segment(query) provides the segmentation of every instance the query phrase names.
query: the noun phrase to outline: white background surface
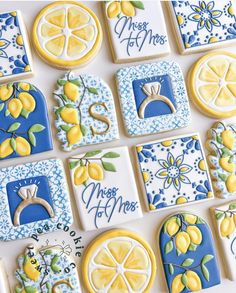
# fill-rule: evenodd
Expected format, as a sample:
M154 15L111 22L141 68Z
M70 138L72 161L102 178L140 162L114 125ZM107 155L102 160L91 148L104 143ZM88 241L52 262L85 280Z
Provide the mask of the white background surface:
M112 62L111 53L102 17L102 13L101 4L96 1L90 2L83 2L87 5L97 14L102 24L104 35L104 39L101 50L92 63L78 70L81 73L89 73L100 76L111 86L114 96L118 119L120 135L121 140L97 146L82 147L69 153L64 152L60 149L60 145L56 137L56 131L54 124L53 106L56 105L52 95L56 82L59 77L63 76L64 72L53 68L44 63L33 50L35 76L27 81L40 88L46 97L53 136L54 149L52 151L35 155L25 158L5 160L0 162L1 167L55 157L62 158L67 175L72 203L74 219L74 224L71 229L75 230L78 236L82 236L82 244L86 247L89 242L106 229L84 233L80 228L78 211L76 209L69 176L67 160L69 156L99 148L104 148L123 145L128 145L130 148L131 157L135 170L136 168L132 147L137 144L154 140L197 131L201 136L204 143L206 132L216 120L208 118L203 115L191 104L192 122L187 128L170 132L143 137L133 138L128 138L125 133L120 110L114 78L115 72L120 68L127 65L117 65ZM140 198L144 212L144 218L136 221L118 226L121 228L126 228L137 232L149 242L153 249L157 258L157 274L154 285L150 293L167 292L167 289L158 250L157 241L157 232L163 219L170 214L178 211L185 210L195 213L207 220L211 227L213 228L209 212L209 207L222 204L225 200L217 198L207 202L194 204L184 208L178 207L171 210L158 212L154 214L149 214L145 212L145 207L140 186L138 186ZM24 239L11 242L0 242L0 255L3 259L7 270L12 288L16 283L14 276L14 271L16 268L16 258L24 249L26 245L34 241L31 239ZM17 9L21 10L30 36L33 21L36 15L48 2L33 1L0 1L0 12L8 11ZM172 59L180 64L183 70L185 77L190 66L203 54L195 54L187 56L182 56L177 52L177 48L172 29L168 21L167 26L172 53L164 59L170 60ZM213 293L223 292L236 293L236 282L232 282L226 279L221 253L218 244L217 246L218 256L220 265L222 280L222 284L216 287L209 288L206 292ZM64 240L67 243L71 243L72 247L76 248L69 234L62 231L44 235L40 237L39 245L43 245L48 238L51 243L60 243ZM80 258L76 257L75 259L81 273ZM226 49L233 52L236 51L236 45ZM168 17L165 5L163 5L166 21ZM236 122L236 118L231 118L227 122Z

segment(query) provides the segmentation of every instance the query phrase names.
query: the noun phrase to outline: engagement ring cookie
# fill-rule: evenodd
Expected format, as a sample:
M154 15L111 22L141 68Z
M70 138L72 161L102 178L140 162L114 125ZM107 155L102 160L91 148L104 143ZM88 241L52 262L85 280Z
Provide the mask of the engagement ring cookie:
M170 15L177 37L177 41L181 54L193 53L229 45L236 42L236 17L235 13L236 9L236 5L235 1L229 0L213 1L209 0L201 1L191 0L189 1L166 1L170 11Z
M60 68L68 68L83 66L96 56L101 45L102 39L102 32L99 20L95 14L87 7L80 3L72 1L57 1L44 7L36 18L34 24L32 33L33 41L36 50L41 58L52 66Z
M115 63L131 62L144 59L150 59L169 54L170 50L167 34L164 17L160 1L106 1L103 5L104 14L112 49L113 57Z
M207 223L201 218L193 214L187 213L179 213L167 218L160 230L159 237L159 246L163 265L167 284L170 293L188 292L199 291L220 284L220 276L215 247L211 231Z
M66 74L63 78L57 81L58 89L54 92L54 96L58 103L58 107L54 107L54 111L56 115L56 127L58 131L58 137L61 142L63 150L68 151L81 146L106 142L119 139L118 126L117 122L114 102L112 93L108 85L99 77L86 74L82 74L80 75L72 71Z
M56 293L82 293L80 286L76 264L70 255L72 251L71 247L69 245L63 246L59 244L50 246L45 246L38 248L33 244L29 244L26 248L23 254L19 256L17 260L18 264L18 267L15 273L17 279L19 283L16 287L14 292L19 293L49 292Z
M236 115L236 55L232 53L223 51L215 51L202 57L194 64L189 72L188 84L189 94L192 100L201 112L208 116L215 118L228 118Z
M31 237L33 234L37 234L38 229L42 234L42 227L44 233L51 232L58 229L57 225L61 222L69 226L73 223L67 184L65 178L63 166L61 161L56 159L47 160L24 164L0 169L0 199L1 203L0 210L0 240L7 241Z
M143 190L148 208L150 212L165 208L175 207L180 204L187 204L200 202L213 198L213 194L205 157L199 136L197 133L161 140L136 146L136 152L138 160L140 179L143 184Z
M235 231L236 225L236 202L231 202L217 207L211 208L211 211L216 230L217 235L221 246L221 251L223 255L224 267L226 270L228 278L233 281L236 281L236 273L235 269L236 259L236 229Z
M227 125L222 122L216 122L213 126L208 132L208 139L206 143L206 146L210 153L208 160L210 168L211 175L213 180L213 187L215 188L218 195L223 198L227 198L232 195L236 195L236 176L235 172L236 156L236 124Z
M142 217L142 212L140 204L128 150L125 146L111 149L92 151L72 157L69 161L69 165L71 174L71 178L80 218L84 230L93 230L119 224L137 219Z
M117 292L136 293L149 292L153 284L156 273L156 260L153 252L150 246L145 240L135 233L130 231L117 229L106 232L93 240L85 252L82 264L83 269L82 272L83 280L88 293L104 293L108 292L113 293Z
M0 83L5 82L11 80L15 80L24 78L29 77L33 75L32 62L32 58L26 31L25 26L23 22L22 16L20 11L10 11L12 12L0 13Z
M1 123L0 130L0 160L5 159L26 156L51 150L53 147L46 103L45 98L41 91L30 83L22 82L11 83L0 85L0 119Z
M118 71L116 77L122 113L128 136L134 136L152 134L175 129L185 127L190 123L190 111L184 79L182 72L178 64L172 61L159 61L159 62L123 68Z

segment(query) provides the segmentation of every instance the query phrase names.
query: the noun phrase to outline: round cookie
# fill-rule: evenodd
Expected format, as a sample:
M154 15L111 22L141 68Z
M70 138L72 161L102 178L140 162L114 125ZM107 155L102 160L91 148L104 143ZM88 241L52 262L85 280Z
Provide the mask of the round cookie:
M216 51L205 55L198 60L192 67L188 75L189 80L188 85L189 95L196 106L206 115L215 118L228 118L236 115L236 55L232 53L223 51Z
M156 262L154 254L151 248L147 242L135 233L125 230L116 229L106 232L95 239L88 247L84 255L82 266L83 269L82 274L87 291L91 293L103 293L107 292L111 293L120 292L134 292L139 293L144 292L148 292L152 286L156 273Z
M60 68L69 68L78 67L87 63L96 55L100 47L102 39L102 31L100 23L96 15L87 7L77 2L71 1L58 1L45 6L37 16L34 23L32 33L34 46L41 58L51 65Z

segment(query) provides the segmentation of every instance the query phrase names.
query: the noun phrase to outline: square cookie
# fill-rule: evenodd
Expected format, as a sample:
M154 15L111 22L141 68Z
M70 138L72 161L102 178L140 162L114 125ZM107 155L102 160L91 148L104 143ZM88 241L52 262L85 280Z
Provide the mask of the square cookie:
M236 263L236 232L235 228L236 218L236 201L230 202L224 204L220 206L211 208L211 212L216 230L217 237L221 246L222 258L224 262L224 266L226 270L228 278L233 281L236 281L236 273L235 269Z
M109 39L110 39L114 62L119 63L130 62L145 59L150 59L169 54L170 50L165 23L164 17L161 5L161 1L105 1L103 5L105 20L108 29Z
M66 225L70 226L73 222L69 195L62 162L56 158L47 160L24 164L0 169L0 198L1 202L0 207L0 240L6 241L27 238L36 233L38 229L50 232L58 229L57 224L62 222Z
M200 52L222 46L227 46L234 42L236 37L236 17L234 12L236 9L236 5L235 1L224 0L218 1L201 1L192 0L188 1L166 1L170 11L170 16L175 30L178 44L181 54L185 54L197 52Z
M195 133L182 136L161 140L136 146L136 152L138 160L141 181L143 182L144 192L149 211L155 211L164 208L169 208L174 207L179 204L185 204L195 203L198 201L207 200L213 197L212 187L208 170L200 139L199 134Z
M21 79L26 77L30 77L33 73L32 60L29 43L25 26L23 22L22 16L20 11L10 11L12 12L0 13L0 82L8 80L12 80Z
M124 121L127 133L130 136L147 135L175 129L185 127L190 123L191 117L189 103L183 75L181 69L178 64L172 61L159 61L159 62L123 68L118 71L116 77L121 107Z
M127 147L120 147L111 149L93 151L70 158L69 163L72 183L82 226L84 230L91 230L108 227L137 219L142 217L142 213L140 204L133 172Z

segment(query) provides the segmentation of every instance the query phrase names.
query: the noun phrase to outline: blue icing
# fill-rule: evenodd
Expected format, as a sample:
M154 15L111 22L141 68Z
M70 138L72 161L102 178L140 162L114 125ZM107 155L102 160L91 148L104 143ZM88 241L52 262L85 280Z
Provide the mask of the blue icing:
M15 212L19 205L23 200L18 193L20 188L34 184L36 184L38 188L36 195L37 198L41 198L48 202L51 207L53 207L53 205L50 193L50 189L47 177L45 176L41 176L37 177L34 177L16 181L8 183L6 187L11 216L13 224ZM20 222L21 225L42 220L50 218L49 214L43 205L35 204L31 204L24 208L21 213Z
M137 110L138 112L143 101L147 98L147 94L142 90L142 87L146 84L156 82L160 83L160 95L167 97L172 103L176 108L176 106L170 77L166 74L167 75L162 75L158 76L150 77L143 79L134 80L132 84L133 84L133 88L135 101L136 103ZM156 100L148 104L145 110L145 116L144 118L154 117L162 115L172 114L172 112L169 106L164 102Z

